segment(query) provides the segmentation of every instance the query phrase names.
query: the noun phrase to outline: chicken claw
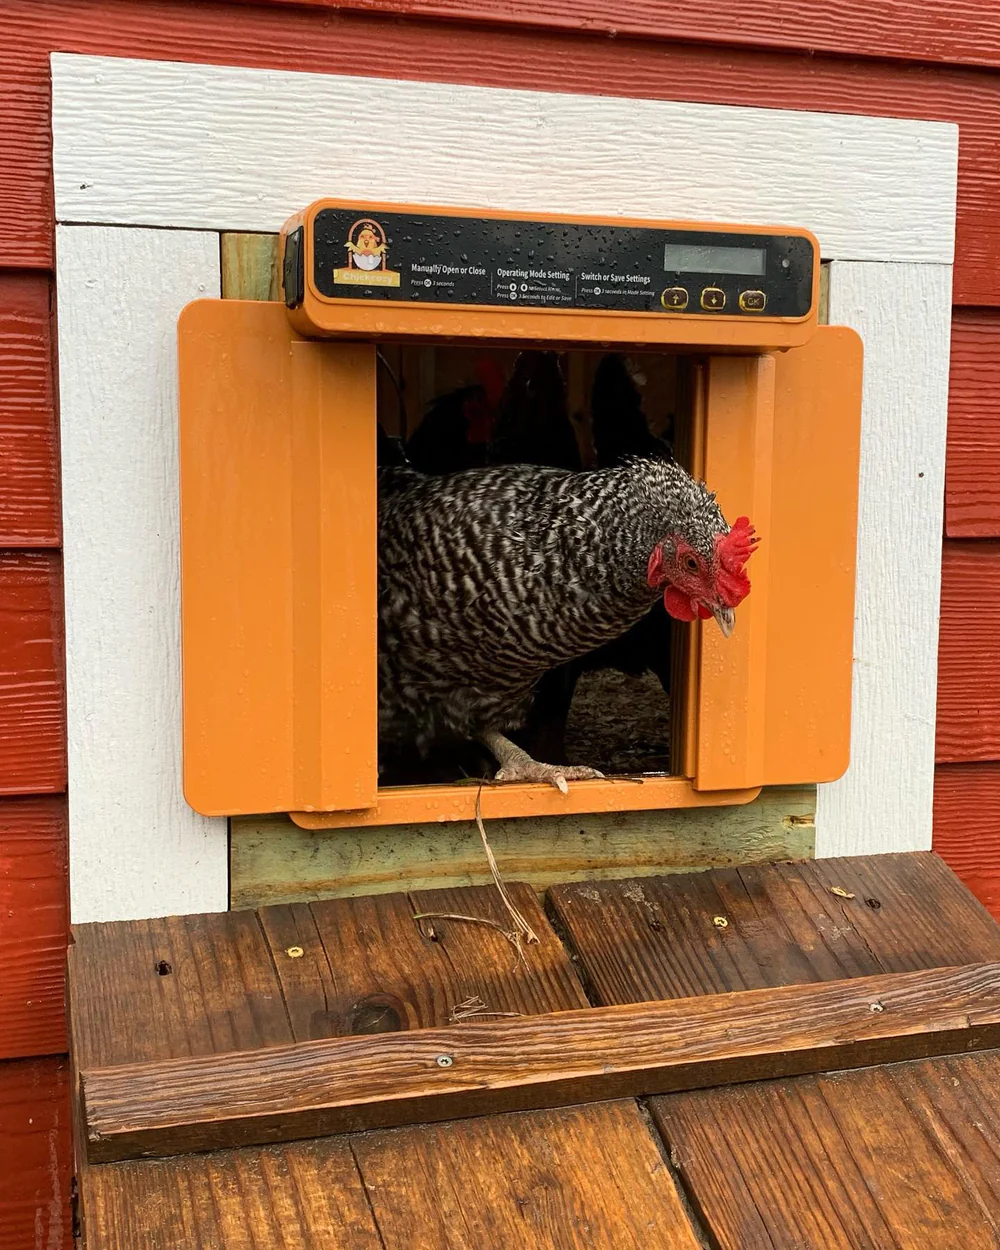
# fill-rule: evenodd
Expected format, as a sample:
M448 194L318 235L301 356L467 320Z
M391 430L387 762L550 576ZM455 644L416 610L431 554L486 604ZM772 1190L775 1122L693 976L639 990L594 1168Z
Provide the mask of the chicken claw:
M604 774L597 770L586 766L568 766L547 764L534 760L527 752L499 733L491 732L483 735L482 741L501 764L493 780L501 782L530 782L551 784L563 794L568 794L570 780L586 780L603 779Z

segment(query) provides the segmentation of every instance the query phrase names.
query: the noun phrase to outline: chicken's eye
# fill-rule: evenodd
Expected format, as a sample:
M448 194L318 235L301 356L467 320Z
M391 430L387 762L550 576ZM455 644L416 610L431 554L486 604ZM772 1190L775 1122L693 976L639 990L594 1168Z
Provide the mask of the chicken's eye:
M696 573L699 567L697 559L692 555L687 555L684 559L684 565L687 570L692 573Z

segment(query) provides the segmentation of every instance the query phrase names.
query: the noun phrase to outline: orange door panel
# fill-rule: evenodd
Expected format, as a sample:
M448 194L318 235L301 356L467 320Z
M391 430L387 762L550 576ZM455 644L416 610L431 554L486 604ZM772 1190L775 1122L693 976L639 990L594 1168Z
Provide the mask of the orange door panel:
M208 299L185 307L179 322L181 525L185 796L192 807L207 815L318 809L362 809L374 805L377 788L376 703L376 500L375 348L371 345L308 341L293 332L282 304Z
M702 627L697 697L696 787L702 790L832 780L843 774L849 761L857 504L861 406L862 343L853 329L821 326L808 344L783 353L752 358L715 358L709 361L705 440L705 474L728 518L749 514L762 541L749 566L753 591L738 610L734 637L724 640L712 623Z

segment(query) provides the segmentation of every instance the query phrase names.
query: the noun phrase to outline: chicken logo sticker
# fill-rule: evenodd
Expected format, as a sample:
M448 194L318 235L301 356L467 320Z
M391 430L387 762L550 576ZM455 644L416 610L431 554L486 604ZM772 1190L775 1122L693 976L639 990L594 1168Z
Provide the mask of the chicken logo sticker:
M347 265L333 270L334 283L367 286L399 287L400 283L400 274L387 268L387 253L388 249L385 232L379 223L372 219L362 218L352 224L345 245L347 253Z

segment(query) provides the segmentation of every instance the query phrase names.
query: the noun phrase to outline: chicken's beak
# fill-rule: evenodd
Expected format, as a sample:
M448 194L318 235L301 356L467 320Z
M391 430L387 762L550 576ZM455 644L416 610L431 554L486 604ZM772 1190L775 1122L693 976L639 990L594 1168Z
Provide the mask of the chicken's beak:
M712 609L713 614L724 637L729 638L733 632L735 625L735 613L734 609L730 607L717 606Z

